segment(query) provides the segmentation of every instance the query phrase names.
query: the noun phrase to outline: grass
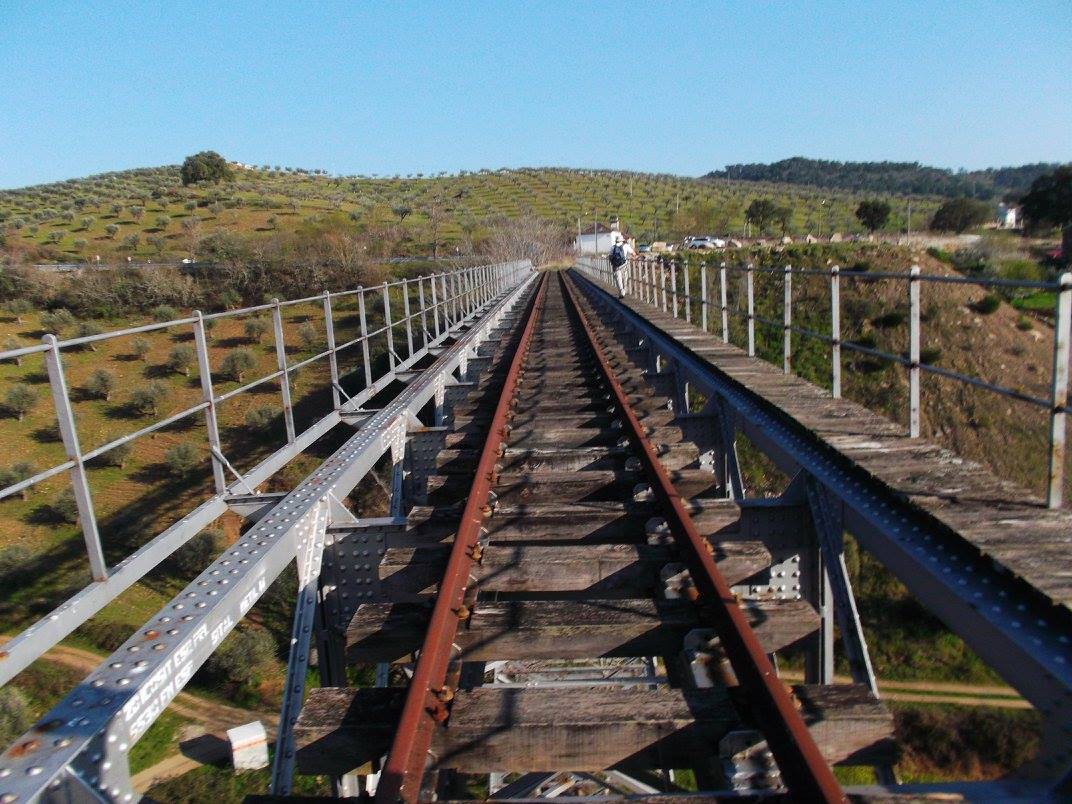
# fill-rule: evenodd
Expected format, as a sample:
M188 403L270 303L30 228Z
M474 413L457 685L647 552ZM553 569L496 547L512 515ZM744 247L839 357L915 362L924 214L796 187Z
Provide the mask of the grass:
M269 787L270 773L268 769L253 771L236 772L229 767L209 764L203 766L181 776L152 786L146 794L149 799L174 804L202 804L210 801L216 804L240 804L249 794L263 794ZM330 785L324 777L313 777L297 775L294 779L293 795L322 796L330 794Z
M216 230L271 236L276 230L295 229L308 220L335 215L351 221L356 231L394 231L410 252L428 253L434 236L446 255L486 236L486 221L499 216L514 217L535 214L574 230L616 217L642 240L673 239L698 231L740 235L744 227L744 210L752 198L769 197L793 210L788 232L801 235L818 231L821 213L824 231L863 232L853 212L863 195L805 187L624 172L551 168L485 171L449 175L396 177L333 177L294 172L238 169L234 183L182 188L176 165L108 174L0 192L0 228L6 223L11 241L62 261L146 259L158 260L189 256L193 239ZM938 206L938 199L914 198L914 207L925 215ZM124 249L123 239L137 234L138 246ZM131 214L131 206L145 210L140 220ZM156 218L166 215L171 220L159 228ZM395 211L404 206L413 211L403 217ZM148 237L163 238L161 247L149 242ZM896 218L890 228L904 224Z
M129 756L131 774L135 774L156 764L175 752L179 739L180 730L187 720L166 710L155 721L131 749Z

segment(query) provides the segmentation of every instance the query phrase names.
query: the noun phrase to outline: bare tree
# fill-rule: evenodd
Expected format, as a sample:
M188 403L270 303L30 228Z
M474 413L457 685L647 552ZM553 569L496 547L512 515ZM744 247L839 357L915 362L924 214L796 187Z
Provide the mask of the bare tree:
M504 262L529 259L537 266L569 257L570 251L570 235L566 228L536 216L524 216L517 219L501 218L489 225L489 235L485 250L489 257L496 262Z

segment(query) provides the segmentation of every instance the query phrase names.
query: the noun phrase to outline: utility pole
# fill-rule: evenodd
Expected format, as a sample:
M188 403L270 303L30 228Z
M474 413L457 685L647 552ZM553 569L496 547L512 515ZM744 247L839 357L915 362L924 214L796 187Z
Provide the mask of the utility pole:
M908 201L908 207L907 234L910 236L912 232L912 202L910 198Z

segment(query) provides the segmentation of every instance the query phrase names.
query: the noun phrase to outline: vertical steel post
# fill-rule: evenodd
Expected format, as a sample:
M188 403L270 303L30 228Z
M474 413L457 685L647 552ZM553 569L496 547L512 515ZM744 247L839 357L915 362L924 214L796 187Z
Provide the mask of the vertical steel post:
M293 443L296 437L293 415L293 411L289 378L289 370L285 346L280 300L275 297L272 301L273 306L272 310L276 352L278 369L282 372L280 384L287 438L288 443Z
M722 336L724 343L729 343L729 319L727 299L727 266L726 262L722 262L719 269L720 283L720 308L721 314Z
M224 467L217 456L217 452L222 455L222 450L218 428L218 422L207 342L207 335L202 312L196 309L193 314L196 318L194 325L195 348L203 400L206 404L205 414L207 438L210 449L210 460L213 474L214 486L217 494L223 494L226 490Z
M915 265L910 268L909 291L909 417L909 434L911 438L919 437L920 433L920 284L919 276L920 272L919 266Z
M359 307L359 317L365 380L365 388L371 386L373 382L372 378L372 374L365 302L365 289L359 285L357 294Z
M413 343L412 325L409 296L409 280L404 279L402 284L403 296L403 312L406 323L406 330L408 350L407 356L411 358L414 352Z
M664 313L668 311L666 285L667 275L665 258L661 258L659 266L659 282L661 290L662 300L662 310Z
M390 371L394 372L396 365L395 350L394 346L393 329L390 307L389 288L388 282L384 281L382 289L385 326L385 330L387 338L387 345Z
M333 407L337 410L341 404L341 399L338 388L340 381L335 335L333 321L333 313L330 292L325 291L323 299L323 309L325 325L326 343L329 354L329 368L332 386Z
M423 276L419 276L417 281L418 291L419 317L420 316L422 335L422 348L427 348L429 341L429 332L428 327L426 303L423 284Z
M676 260L671 260L670 265L670 272L672 295L672 303L673 317L678 319L679 311L679 307L677 285L677 264Z
M748 354L751 358L755 356L755 326L754 303L754 264L748 263L746 269L747 311L747 332Z
M792 292L791 266L787 264L784 268L783 277L783 372L788 375L791 371L791 326Z
M691 313L690 273L691 269L690 262L686 259L683 264L683 272L684 276L683 287L684 296L685 318L686 322L691 323L692 318Z
M437 290L436 275L433 273L430 278L431 296L431 303L433 314L433 320L435 335L437 339L440 335L440 314Z
M701 326L705 334L708 330L708 293L707 270L706 261L702 261L700 265L701 301Z
M835 265L830 268L831 339L831 370L832 394L834 398L841 398L841 344L839 266Z
M1050 508L1059 508L1062 504L1065 467L1066 414L1069 378L1070 334L1072 336L1072 273L1063 273L1059 280L1054 336L1054 359L1051 398L1049 461L1047 504Z
M94 581L105 581L108 577L108 570L104 556L81 450L57 341L54 335L48 333L43 340L50 347L45 353L46 367L60 435L67 457L74 462L69 472L92 575Z

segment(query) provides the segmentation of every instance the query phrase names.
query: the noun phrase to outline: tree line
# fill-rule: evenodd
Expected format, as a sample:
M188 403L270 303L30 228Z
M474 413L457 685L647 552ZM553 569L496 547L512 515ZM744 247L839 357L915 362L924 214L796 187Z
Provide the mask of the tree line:
M932 195L973 198L983 200L1007 198L1014 200L1029 189L1033 181L1058 167L1057 163L1039 163L971 171L959 171L922 165L917 162L845 162L795 157L772 163L752 163L728 165L724 170L708 172L703 178L714 178L810 185L862 192Z

